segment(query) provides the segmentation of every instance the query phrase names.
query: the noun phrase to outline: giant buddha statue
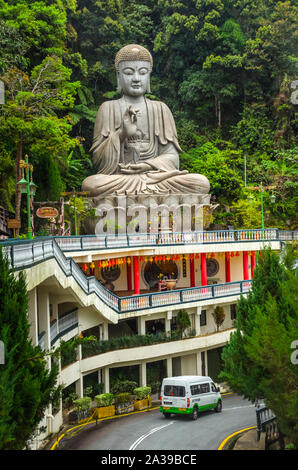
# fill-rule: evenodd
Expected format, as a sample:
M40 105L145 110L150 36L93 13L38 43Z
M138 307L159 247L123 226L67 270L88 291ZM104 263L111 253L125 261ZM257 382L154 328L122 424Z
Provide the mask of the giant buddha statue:
M175 124L172 114L166 104L146 98L146 93L150 93L150 78L153 62L150 52L142 46L132 44L124 47L116 54L115 62L118 85L118 90L123 96L119 99L104 102L99 108L95 122L93 143L91 148L94 166L97 173L86 178L83 182L82 189L89 192L94 203L107 196L132 195L195 194L207 195L210 187L208 179L204 175L194 174L179 170L179 154L181 150L178 142Z

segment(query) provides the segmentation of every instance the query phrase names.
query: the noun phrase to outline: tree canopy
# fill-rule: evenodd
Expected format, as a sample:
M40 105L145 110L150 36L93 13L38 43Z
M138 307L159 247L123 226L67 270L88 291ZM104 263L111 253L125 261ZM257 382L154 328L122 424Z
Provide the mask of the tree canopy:
M237 306L236 328L222 354L223 368L220 378L228 383L233 391L253 401L257 399L264 399L266 404L276 414L281 431L297 446L298 440L297 407L298 400L297 383L298 378L297 364L293 364L291 344L296 340L298 333L297 297L298 287L297 271L293 268L297 254L292 247L288 247L282 254L282 258L269 248L262 251L258 258L251 289L246 298L242 297Z
M92 172L89 152L97 109L104 100L117 98L114 58L119 48L129 43L140 43L152 52L154 62L150 98L165 101L174 115L183 152L180 165L191 172L200 171L210 177L211 191L220 205L214 214L215 225L231 224L240 229L249 218L248 194L243 191L245 158L248 185L275 185L275 206L269 205L265 195L265 225L294 229L297 225L296 206L297 180L297 105L293 97L297 72L297 7L295 1L249 0L158 0L111 0L107 1L87 0L0 0L0 78L6 84L6 104L0 107L0 203L20 216L20 196L14 182L19 179L19 161L27 152L35 168L35 182L38 186L36 201L57 198L62 190L80 189L82 180ZM7 173L7 179L1 177L3 167ZM48 178L44 168L51 168Z

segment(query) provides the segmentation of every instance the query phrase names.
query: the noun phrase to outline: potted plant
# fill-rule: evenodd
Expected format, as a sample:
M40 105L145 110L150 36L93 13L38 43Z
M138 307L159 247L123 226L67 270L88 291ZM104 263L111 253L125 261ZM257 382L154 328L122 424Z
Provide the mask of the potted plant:
M115 407L113 404L114 399L114 395L111 393L106 393L98 395L95 396L95 400L97 404L96 411L97 418L101 418L115 415Z
M151 406L151 400L150 395L151 391L151 387L142 386L144 387L139 387L134 389L134 394L136 397L136 399L134 403L134 409L137 410L141 410L147 408Z
M114 399L115 405L116 416L118 414L122 414L134 411L134 403L132 399L131 398L131 394L129 393L120 393L116 395Z
M90 415L91 397L82 397L84 398L79 398L73 401L74 409L74 411L70 412L69 415L69 422L72 423L79 423L88 420Z
M169 279L168 279L165 281L167 286L167 289L172 290L175 288L177 281L177 279L175 279L175 273L171 273L170 275L169 273Z

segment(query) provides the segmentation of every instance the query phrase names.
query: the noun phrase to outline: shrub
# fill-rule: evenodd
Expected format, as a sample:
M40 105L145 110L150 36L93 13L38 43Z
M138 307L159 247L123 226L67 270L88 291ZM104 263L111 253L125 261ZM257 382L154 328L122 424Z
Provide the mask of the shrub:
M221 325L222 325L225 319L225 315L224 308L221 306L217 306L214 310L212 314L217 328L217 330L218 332Z
M125 393L129 393L132 394L134 390L137 386L137 382L128 380L122 380L124 381L118 380L113 384L111 391L115 394Z
M104 391L104 384L102 383L97 383L92 385L92 394L93 398L94 396L102 394Z
M149 395L150 395L151 391L151 387L149 387L143 386L145 387L141 387L135 388L133 392L136 396L137 400L141 400L145 398Z
M181 338L183 337L183 332L184 334L185 329L191 326L191 323L190 318L188 312L184 309L183 309L179 311L177 315L177 321L178 329L180 330Z
M102 394L95 396L95 400L97 403L99 407L112 405L114 397L115 396L111 393L106 393Z
M85 411L89 410L91 404L91 400L92 401L90 397L84 397L82 398L78 398L78 399L73 401L73 403L75 407L75 411L79 412L81 411Z
M131 401L131 397L130 393L120 393L116 395L115 396L115 404L121 404L126 403Z

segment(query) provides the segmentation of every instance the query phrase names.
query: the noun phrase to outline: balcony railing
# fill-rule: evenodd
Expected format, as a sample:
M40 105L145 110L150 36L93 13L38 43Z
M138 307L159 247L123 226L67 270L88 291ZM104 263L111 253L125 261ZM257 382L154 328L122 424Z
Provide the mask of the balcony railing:
M175 305L183 303L188 303L224 297L243 294L247 293L251 287L251 280L241 281L215 285L211 286L204 286L166 291L158 293L151 293L124 297L118 298L118 312L123 313L131 311L167 306Z
M160 233L128 234L118 234L96 235L61 237L55 237L56 242L64 252L76 251L101 250L115 248L142 247L150 247L164 245L164 246L171 245L222 243L255 241L289 241L298 239L298 233L295 231L283 231L272 228L268 229L238 230L203 231L201 232L185 232L181 233L177 232Z
M74 310L58 318L58 323L55 319L51 324L51 345L55 344L55 343L58 339L66 334L78 326L78 324L77 309Z
M29 268L37 264L54 258L67 278L71 275L87 295L94 294L103 302L114 311L118 313L190 302L241 294L247 292L250 287L250 281L242 281L210 286L205 286L137 295L128 297L119 297L109 291L94 277L87 277L72 258L65 256L58 244L59 242L65 252L65 244L70 243L74 240L81 244L83 240L89 240L89 248L91 242L98 248L95 242L98 238L104 241L105 246L111 247L111 236L97 237L88 236L84 237L47 237L24 241L12 240L1 242L2 250L7 256L11 267L15 270L19 270ZM197 242L201 236L204 243L211 243L211 237L219 243L223 242L222 238L224 232L227 236L243 240L297 240L297 232L286 232L273 229L266 230L227 231L217 232L199 232L191 234L169 234L176 237L174 242L179 244L179 235L184 237L183 243L192 243L186 237L192 235ZM161 234L144 235L124 236L128 243L140 243L143 248L145 239L141 237L150 237L150 242L155 241L156 244ZM114 237L115 247L119 247L119 237ZM69 247L69 252L74 249Z

